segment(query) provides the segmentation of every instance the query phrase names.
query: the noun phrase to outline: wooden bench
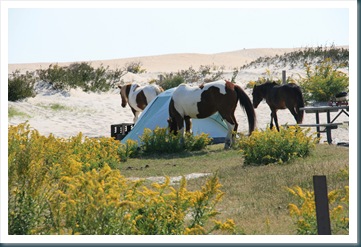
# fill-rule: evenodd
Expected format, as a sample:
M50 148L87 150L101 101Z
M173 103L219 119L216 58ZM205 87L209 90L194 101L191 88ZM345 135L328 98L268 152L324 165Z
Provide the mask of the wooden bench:
M308 127L316 127L316 129L318 133L318 137L319 137L319 133L326 133L327 138L327 142L330 144L332 144L332 140L331 131L333 129L337 129L338 127L339 126L344 124L342 123L326 123L322 124L304 124L292 125L288 125L286 126L291 126ZM319 128L324 127L324 129L322 130Z

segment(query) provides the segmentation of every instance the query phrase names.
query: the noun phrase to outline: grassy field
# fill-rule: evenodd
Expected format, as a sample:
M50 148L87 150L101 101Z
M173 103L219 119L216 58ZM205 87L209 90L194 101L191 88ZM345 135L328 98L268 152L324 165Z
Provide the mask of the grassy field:
M348 177L341 172L342 168L348 170L349 162L349 152L348 148L324 144L319 144L309 157L297 159L291 162L280 165L254 166L244 166L240 153L236 150L225 151L222 145L213 145L203 151L170 155L155 155L132 159L120 164L121 173L127 177L135 177L144 178L154 176L173 176L186 175L192 173L213 173L217 172L225 194L218 210L223 213L217 217L221 219L232 218L245 234L296 234L296 228L290 216L287 208L288 204L296 200L287 192L286 187L300 186L305 189L313 190L312 175L326 175L329 191L339 189L348 184ZM189 189L199 189L206 179L205 177L187 181Z

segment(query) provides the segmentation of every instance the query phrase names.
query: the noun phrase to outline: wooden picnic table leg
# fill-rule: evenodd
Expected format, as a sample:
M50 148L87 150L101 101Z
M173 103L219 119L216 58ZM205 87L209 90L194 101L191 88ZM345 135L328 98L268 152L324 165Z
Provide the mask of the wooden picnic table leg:
M332 144L331 129L331 127L326 127L326 131L328 144ZM330 123L331 122L330 111L327 111L327 123Z
M316 124L319 124L319 113L317 110L315 114L316 114ZM318 125L316 128L317 134L317 138L320 138L320 128Z
M330 123L331 119L330 116L330 112L328 109L327 114L327 123Z
M327 140L328 144L332 144L331 130L331 126L327 127L326 126L326 130Z
M332 123L343 113L345 113L348 117L349 115L343 108L336 116L336 118L335 116L331 122Z

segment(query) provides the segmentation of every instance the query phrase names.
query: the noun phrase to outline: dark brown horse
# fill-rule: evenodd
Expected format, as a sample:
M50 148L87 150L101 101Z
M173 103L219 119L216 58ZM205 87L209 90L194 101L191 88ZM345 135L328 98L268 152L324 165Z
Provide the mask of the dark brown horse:
M250 99L244 91L239 86L225 80L221 80L204 84L198 87L193 87L183 84L177 87L172 96L169 106L169 127L171 132L176 133L180 130L184 135L184 120L186 124L186 131L189 132L191 128L191 118L201 119L206 118L217 112L218 112L225 121L228 128L228 133L226 138L225 147L226 148L230 147L234 141L234 135L233 131L237 131L238 125L234 114L238 100L246 112L248 118L249 134L255 129L256 117L255 112Z
M164 91L162 87L159 86L154 84L150 84L145 86L140 86L137 84L129 84L122 86L118 85L119 88L122 101L122 108L126 107L127 102L128 103L134 115L133 123L134 121L134 124L137 120L139 115L152 100L159 94Z
M252 94L253 98L253 105L255 109L264 98L271 109L271 117L270 128L273 128L273 119L277 129L279 131L277 112L278 109L284 109L288 108L291 113L294 117L298 125L303 122L303 111L298 108L304 107L304 103L303 96L301 90L299 86L293 83L291 83L280 85L274 82L267 82L258 86L254 86Z

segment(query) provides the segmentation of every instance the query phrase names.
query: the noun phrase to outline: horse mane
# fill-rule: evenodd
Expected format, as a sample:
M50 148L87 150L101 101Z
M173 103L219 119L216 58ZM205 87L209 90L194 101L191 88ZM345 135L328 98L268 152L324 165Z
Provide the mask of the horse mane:
M279 85L277 82L268 80L266 82L261 85L265 84L272 85L270 84L275 85Z
M132 84L128 84L124 86L126 87L125 93L126 91L126 96L129 97L129 95Z

